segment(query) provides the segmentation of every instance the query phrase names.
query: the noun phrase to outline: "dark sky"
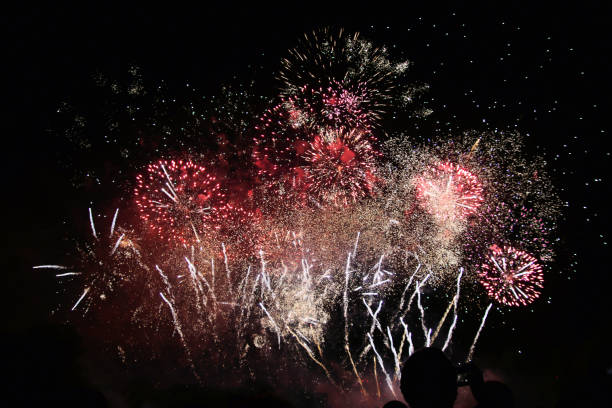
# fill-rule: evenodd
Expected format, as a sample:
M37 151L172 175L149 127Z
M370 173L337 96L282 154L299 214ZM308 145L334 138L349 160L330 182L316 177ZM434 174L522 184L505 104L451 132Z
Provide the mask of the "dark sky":
M603 398L603 389L610 388L610 352L609 181L610 160L608 114L610 36L608 32L610 9L595 2L535 6L529 2L466 8L448 8L438 5L393 7L374 4L337 7L324 6L295 9L287 2L283 5L242 8L234 5L193 8L153 8L89 6L25 8L3 15L1 24L7 31L2 52L5 69L3 95L7 106L4 122L10 126L3 134L3 203L4 207L3 266L4 339L17 350L3 348L24 371L37 370L44 364L63 364L49 356L64 334L49 334L48 317L55 300L51 282L40 279L29 267L53 250L71 210L89 200L73 191L56 163L55 144L46 130L59 103L80 91L96 71L118 76L135 63L150 77L178 86L190 81L204 93L216 91L221 83L250 74L249 63L275 71L279 60L302 33L327 24L358 31L413 61L414 77L431 84L431 102L443 118L452 116L464 128L506 128L516 123L546 155L563 200L569 203L559 228L558 274L546 288L545 297L552 300L519 317L519 334L498 323L481 341L482 364L505 374L524 406L554 406L557 400L577 401L591 393L594 402ZM24 344L37 349L30 361L19 363L26 353ZM43 373L31 385L43 387ZM66 377L83 375L68 367Z

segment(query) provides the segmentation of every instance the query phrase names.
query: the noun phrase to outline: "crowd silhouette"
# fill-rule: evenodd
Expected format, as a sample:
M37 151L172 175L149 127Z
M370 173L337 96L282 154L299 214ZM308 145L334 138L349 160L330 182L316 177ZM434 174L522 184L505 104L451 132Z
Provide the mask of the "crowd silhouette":
M477 408L514 408L514 398L512 392L505 384L495 381L484 381L482 372L475 364L469 364L456 368L444 354L441 350L429 347L420 350L411 355L405 363L402 372L400 388L405 400L411 408L452 408L457 397L458 383L458 376L462 374L465 376L465 385L469 386L474 397L478 403ZM401 401L390 401L382 408L392 408L407 407Z
M0 336L4 356L3 363L7 376L0 387L0 406L40 406L45 405L69 407L160 407L287 407L303 405L319 406L329 403L323 394L317 401L305 401L286 391L263 386L227 389L223 390L194 385L190 387L178 385L169 389L159 388L153 384L125 383L120 380L123 391L103 386L80 367L80 361L84 361L78 335L67 327L48 326L28 331L19 336ZM454 406L481 408L512 408L516 405L513 393L508 386L498 381L486 381L481 370L474 363L455 367L440 349L424 348L413 353L404 363L401 374L399 401L390 401L383 405L372 401L361 405L345 400L346 406L364 406L380 408L450 408ZM585 385L581 383L569 384L561 391L556 407L585 406L609 406L610 374L600 374L599 365L593 369L594 374L583 379L585 384L592 379L598 380ZM338 396L331 407L342 406L344 397ZM293 395L291 400L285 400L280 395Z

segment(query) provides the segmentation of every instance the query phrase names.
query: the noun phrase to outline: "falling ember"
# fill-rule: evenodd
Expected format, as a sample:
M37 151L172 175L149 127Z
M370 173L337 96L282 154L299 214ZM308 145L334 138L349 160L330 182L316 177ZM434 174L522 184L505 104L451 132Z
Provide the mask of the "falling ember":
M531 303L540 296L540 290L543 286L543 273L542 268L534 257L523 251L508 246L500 247L492 245L486 260L482 265L479 275L480 281L490 297L503 304L511 306L523 306Z
M199 240L199 236L207 230L217 215L217 208L224 206L225 196L215 178L205 168L187 160L168 161L161 160L155 163L149 164L145 172L136 177L137 185L134 191L135 200L142 219L148 227L162 238L171 241L177 241L184 244Z
M443 221L458 218L465 218L475 213L483 200L483 188L477 177L466 169L458 165L448 162L443 162L434 167L430 167L426 172L419 177L416 184L417 196L423 208L430 213L437 219Z

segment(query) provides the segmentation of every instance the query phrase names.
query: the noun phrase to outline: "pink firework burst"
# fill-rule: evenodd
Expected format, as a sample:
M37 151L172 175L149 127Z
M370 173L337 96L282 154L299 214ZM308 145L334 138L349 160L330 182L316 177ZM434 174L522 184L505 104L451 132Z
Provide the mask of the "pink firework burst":
M434 167L431 167L418 178L416 184L417 196L423 208L433 215L437 219L443 221L458 218L464 218L475 213L483 200L483 188L477 177L465 168L450 162L443 162Z
M531 303L540 296L540 288L543 288L543 271L536 258L525 252L509 246L501 247L494 245L489 248L489 253L479 272L480 281L490 297L503 304L510 306L524 306Z
M161 160L147 166L146 171L136 177L137 186L134 191L135 199L141 218L151 230L158 234L161 238L186 244L194 240L198 240L200 236L215 225L216 219L220 217L219 209L225 207L225 196L215 178L203 167L188 160Z
M308 118L311 126L321 129L328 128L353 128L370 129L379 117L379 113L368 106L369 100L366 88L358 84L349 87L338 81L334 81L325 88L314 89L303 86L295 95L288 99L287 103L294 107L297 112L308 112Z
M377 179L375 175L376 159L379 155L368 140L368 134L362 130L354 129L349 131L341 130L328 130L317 136L309 146L305 154L306 163L304 167L305 181L305 189L308 195L322 204L332 204L336 206L344 206L361 198L372 195Z

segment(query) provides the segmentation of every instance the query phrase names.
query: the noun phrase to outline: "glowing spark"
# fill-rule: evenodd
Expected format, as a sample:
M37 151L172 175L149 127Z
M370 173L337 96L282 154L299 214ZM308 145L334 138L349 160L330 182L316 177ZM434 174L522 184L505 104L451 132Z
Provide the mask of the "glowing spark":
M89 216L90 224L93 236L97 239L97 236L95 227L93 218L92 211L91 207L87 210L89 210Z
M115 244L110 253L111 255L114 254L121 242L125 235L126 234L122 234L118 239Z
M372 336L368 333L368 337L370 342L370 344L378 360L378 362L386 378L387 385L394 397L396 396L395 391L394 391L391 379L388 374L384 367L384 364L382 358L376 349Z
M277 325L276 323L263 304L263 303L260 302L259 305L263 310L266 314L270 320L276 332L277 336L278 344L280 350L281 339L281 335L280 330Z
M117 218L118 214L119 208L117 208L114 214L113 219L111 225L110 231L109 238L112 238L114 231Z
M89 291L90 289L90 287L86 287L83 292L83 293L79 298L74 305L71 310L74 311L79 304L85 297Z
M466 362L468 362L472 360L473 353L474 353L477 341L484 326L488 315L491 308L493 304L491 303L490 303L486 310L481 322L481 323L470 348L468 356L466 360Z
M64 266L58 265L39 265L37 266L33 266L33 269L58 269L60 270L67 269L69 268Z

